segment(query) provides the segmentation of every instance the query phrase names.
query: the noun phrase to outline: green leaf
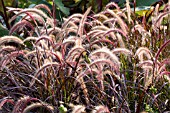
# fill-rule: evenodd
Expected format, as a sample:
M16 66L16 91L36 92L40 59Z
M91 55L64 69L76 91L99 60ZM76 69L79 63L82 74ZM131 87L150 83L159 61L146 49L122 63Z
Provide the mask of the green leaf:
M82 0L74 0L76 4L77 3L81 1Z
M136 0L136 6L149 6L158 1L160 0Z
M119 0L118 4L120 7L124 6L125 0Z
M55 0L55 3L59 9L60 10L66 15L68 16L70 13L70 12L69 8L63 6L65 5L62 3L62 0Z
M4 2L5 7L15 7L17 4L17 0L3 0ZM0 0L0 12L3 12L2 2Z
M146 6L139 6L141 7L137 7L135 8L136 12L135 13L140 16L144 16L150 9L150 7ZM133 11L133 8L132 9Z
M66 113L67 112L67 108L65 106L61 105L59 107L59 113Z
M144 6L150 6L156 2L161 1L159 0L136 0L136 5L137 7ZM123 6L126 2L126 0L119 0L119 4L118 2L119 6ZM128 0L132 3L133 3L133 0Z
M8 35L9 35L9 30L7 30L0 22L0 37L2 37Z
M7 29L0 23L0 38L4 36L8 36L9 34L9 30ZM11 35L16 36L20 38L23 39L23 38L14 32L14 33Z

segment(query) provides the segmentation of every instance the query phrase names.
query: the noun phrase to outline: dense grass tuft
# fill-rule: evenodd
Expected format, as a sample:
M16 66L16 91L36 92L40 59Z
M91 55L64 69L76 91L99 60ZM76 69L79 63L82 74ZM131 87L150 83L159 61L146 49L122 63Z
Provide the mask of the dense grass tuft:
M105 7L103 11L97 14L93 14L90 7L84 14L75 14L63 19L63 23L60 25L59 21L53 18L53 14L47 6L42 4L38 5L33 8L21 9L10 9L9 11L19 12L9 20L15 23L10 30L9 36L0 37L0 112L5 113L9 112L16 113L27 113L31 112L40 113L56 113L58 112L63 113L68 112L77 113L84 112L101 113L105 112L121 113L158 112L169 112L170 102L170 55L170 32L169 3L164 4L161 8L158 3L155 7L150 9L142 18L130 9L129 0L126 0L126 7L122 9L115 3L110 3ZM15 31L21 38L15 36L11 36Z

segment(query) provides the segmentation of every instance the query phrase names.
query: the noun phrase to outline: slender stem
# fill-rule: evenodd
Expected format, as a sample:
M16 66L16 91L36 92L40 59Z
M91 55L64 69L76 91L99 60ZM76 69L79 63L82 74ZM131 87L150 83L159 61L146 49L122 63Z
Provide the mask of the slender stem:
M169 34L170 30L170 22L169 24L170 20L170 15L168 15L168 23L169 23L167 28L168 34L168 39L170 39L170 32ZM170 0L169 0L168 5L170 5Z
M1 0L2 6L4 13L4 17L3 15L4 19L4 20L6 24L6 26L9 30L10 28L10 24L9 26L7 13L4 3L4 2L5 1Z
M139 94L139 98L137 108L136 113L139 113L141 109L141 108L143 105L143 100L145 95L144 92L142 92ZM140 92L140 91L139 90L139 92Z
M54 0L53 0L53 4L52 9L53 13L54 25L54 30L56 25L57 24L56 17L56 5Z

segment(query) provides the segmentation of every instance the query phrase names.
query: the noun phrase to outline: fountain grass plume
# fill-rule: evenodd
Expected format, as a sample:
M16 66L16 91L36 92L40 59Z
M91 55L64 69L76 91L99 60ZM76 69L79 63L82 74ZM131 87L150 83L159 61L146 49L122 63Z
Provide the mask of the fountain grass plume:
M115 74L119 74L120 72L119 68L120 68L118 64L113 62L110 60L104 58L100 58L100 59L95 60L91 62L90 67L98 65L100 66L101 65L105 65L103 64L110 66L112 70L113 70L117 73Z
M45 64L41 67L39 68L41 69L38 69L34 76L35 78L32 78L31 82L29 87L32 87L37 79L34 79L37 78L38 78L41 72L45 69L52 66L53 67L60 67L60 64L56 62L52 62L50 63L50 62Z
M144 54L147 58L148 59L154 58L153 57L150 51L147 47L141 47L139 48L138 48L135 54L135 56L138 56L139 60L142 61L144 60Z
M15 104L13 99L9 97L3 97L5 98L1 99L0 106L0 110L2 110L2 106L3 107L5 103L11 103L13 106Z
M26 26L32 29L33 32L34 30L34 26L29 22L25 20L24 20L22 21L21 21L15 24L10 30L9 35L11 35L15 32L17 31L15 30L20 30L21 28L25 28Z
M25 96L21 98L16 102L16 103L13 109L12 113L23 113L24 110L29 102L36 101L40 101L38 99L29 97L30 96Z
M24 39L23 42L24 43L28 41L34 41L34 42L39 38L37 37L28 37Z
M6 55L7 56L0 61L1 67L2 69L9 63L11 62L9 61L19 56L20 54L21 56L25 54L24 53L23 51L15 51L13 52L12 52Z
M114 54L108 49L105 47L102 48L92 52L89 56L92 60L93 58L93 57L97 55L99 58L100 56L100 54L105 54L103 55L109 56L109 58L113 61L119 66L120 64L118 57Z
M66 19L62 25L62 29L65 29L70 21L72 21L72 19L76 18L80 18L84 15L80 14L75 14L71 15L68 19L67 17L67 21Z
M128 33L127 28L127 26L123 20L122 20L120 16L117 15L119 14L117 14L111 10L109 9L108 8L105 12L105 13L109 13L110 14L114 17L117 18L117 21L121 28L127 36Z
M38 102L40 103L37 102L35 103L33 103L29 105L24 109L23 113L28 113L32 110L39 108L43 108L47 110L51 113L54 113L54 107L48 104L43 102Z
M116 8L119 12L120 8L115 2L111 2L107 4L105 8L106 9L110 9L112 7Z
M170 42L170 40L167 40L160 48L157 52L155 56L155 63L156 63L159 57L159 56L163 50Z
M36 41L35 44L36 46L39 42L40 44L42 40L47 40L50 44L51 46L55 45L52 43L54 43L50 38L49 36L43 36L39 37Z
M24 13L31 12L39 15L46 19L50 18L42 11L36 8L27 8L29 9L24 9L22 10L11 18L10 21L10 23L16 19L17 17L18 16Z
M17 48L13 46L1 46L0 49L0 54L12 52L16 50L17 50Z
M91 9L91 8L90 6L82 17L78 28L77 35L79 35L81 38L83 35L84 25L88 15L90 13Z
M14 42L19 45L24 45L22 40L19 38L15 36L4 36L0 38L0 45L2 45L6 43L13 42Z
M131 10L129 0L126 0L126 5L127 13L128 21L129 23L133 22L131 18Z
M110 113L109 109L105 106L101 105L100 106L96 106L92 112L93 113Z
M112 50L112 53L115 54L120 54L120 53L128 56L128 55L132 56L133 54L131 51L126 48L116 48Z
M45 9L48 13L48 15L49 13L51 17L52 15L52 13L48 6L47 6L43 4L39 4L37 5L33 8L41 9Z
M109 19L107 16L101 13L97 14L95 14L94 17L95 18L101 21L101 22Z
M103 35L106 36L108 34L112 33L110 32L115 32L120 33L125 37L127 38L127 36L121 29L113 28L114 29L110 29Z

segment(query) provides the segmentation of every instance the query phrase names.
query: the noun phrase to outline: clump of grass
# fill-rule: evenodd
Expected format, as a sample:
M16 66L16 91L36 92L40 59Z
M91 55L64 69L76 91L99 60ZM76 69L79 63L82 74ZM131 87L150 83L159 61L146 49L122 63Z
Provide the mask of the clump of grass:
M67 112L91 112L95 113L106 112L137 112L148 111L148 106L151 111L158 112L163 112L168 110L169 106L169 86L170 82L169 55L169 17L169 4L164 4L164 8L161 12L158 5L150 14L146 14L141 22L134 12L130 10L129 2L128 0L125 9L121 9L117 4L113 3L108 4L103 11L97 14L92 14L90 8L83 14L74 14L66 18L63 18L63 22L61 26L57 24L53 14L47 6L42 4L38 5L33 8L23 9L12 9L9 11L19 11L10 21L14 21L15 25L11 28L10 33L17 32L19 36L23 36L23 40L15 36L5 36L0 38L0 86L0 94L2 98L11 97L10 99L4 99L0 100L0 107L2 111L6 111L14 113L34 111L38 113L37 108L45 108L41 112L61 112L61 108L68 108ZM17 16L21 16L20 20L16 21ZM10 102L14 106L7 106ZM43 8L49 15L42 11ZM60 101L63 101L62 107Z

